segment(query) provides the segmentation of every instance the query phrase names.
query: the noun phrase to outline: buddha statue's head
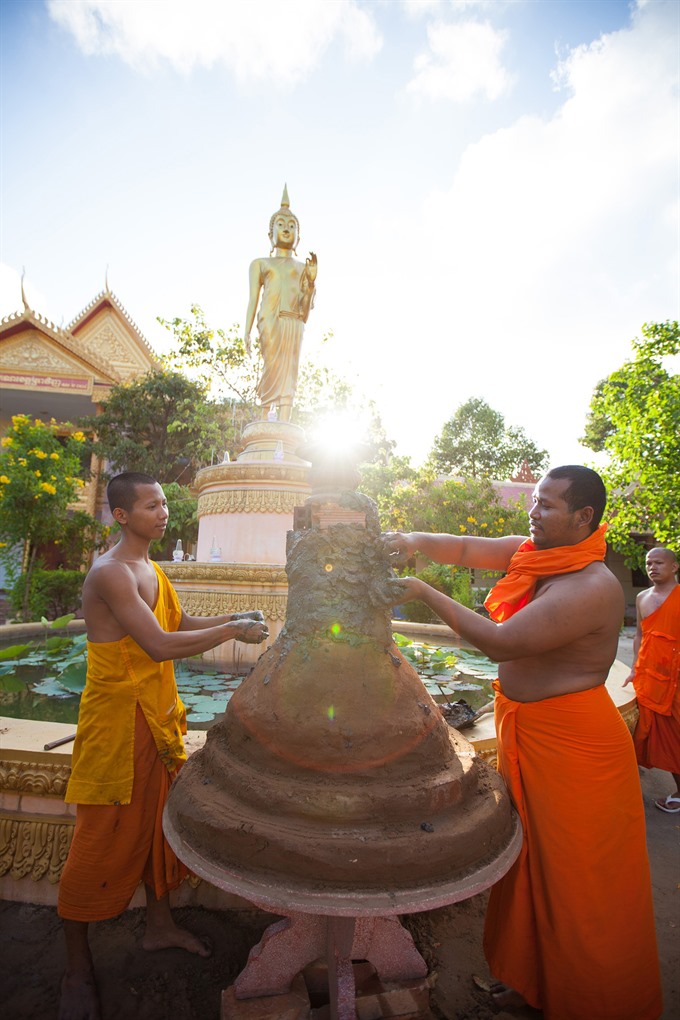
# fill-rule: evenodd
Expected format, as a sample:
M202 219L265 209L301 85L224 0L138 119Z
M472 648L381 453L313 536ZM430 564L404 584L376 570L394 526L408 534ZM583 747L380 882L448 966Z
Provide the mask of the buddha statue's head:
M285 184L280 209L271 216L269 228L269 235L272 251L276 248L289 249L296 253L300 230L299 221L290 209L289 198Z

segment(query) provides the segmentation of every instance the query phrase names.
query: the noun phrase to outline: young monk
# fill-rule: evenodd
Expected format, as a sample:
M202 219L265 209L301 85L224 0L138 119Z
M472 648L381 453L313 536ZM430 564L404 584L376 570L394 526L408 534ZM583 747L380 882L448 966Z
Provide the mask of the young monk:
M676 555L668 548L654 548L646 555L646 570L653 586L639 593L636 600L637 626L633 647L635 656L634 665L623 686L633 682L638 703L639 719L633 736L638 763L645 768L657 768L670 771L677 788L671 794L654 802L656 807L668 813L680 813L680 586L677 579L678 563Z
M422 599L451 629L499 663L495 703L499 766L522 822L525 842L517 862L491 891L485 927L484 948L492 972L499 981L491 991L500 1008L529 1005L543 1010L546 1020L654 1020L661 1014L660 984L642 802L632 739L604 684L616 652L625 603L620 585L605 566L605 525L600 525L607 495L598 474L579 465L553 468L536 486L529 515L530 541L516 535L497 539L416 533L386 535L386 543L398 564L418 551L436 561L507 573L487 597L488 620L413 577L404 579L405 599Z
M209 618L186 616L168 579L148 555L150 542L163 536L168 522L168 506L161 486L149 475L127 472L112 478L106 491L111 511L121 530L120 542L96 561L84 582L82 602L88 637L88 673L81 704L66 802L77 804L75 833L60 883L58 911L63 920L68 963L61 987L60 1020L99 1020L101 1015L88 939L88 922L115 917L127 907L140 881L145 882L147 903L146 931L141 945L147 950L179 947L203 957L211 951L199 938L174 924L167 895L188 875L186 869L173 854L163 836L162 813L171 783L186 758L181 735L186 731L186 715L176 688L172 659L199 654L231 639L259 644L269 635L260 611Z

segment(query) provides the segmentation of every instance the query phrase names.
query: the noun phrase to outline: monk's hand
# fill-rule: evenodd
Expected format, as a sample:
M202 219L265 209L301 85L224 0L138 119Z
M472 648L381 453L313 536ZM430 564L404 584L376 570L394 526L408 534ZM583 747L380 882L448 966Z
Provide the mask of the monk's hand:
M633 681L634 677L634 671L631 671L627 677L624 681L622 685L623 688Z
M394 567L399 567L404 566L409 559L416 553L416 543L413 534L387 532L382 535L383 543L390 557L390 564Z
M422 595L423 582L416 578L412 577L398 578L392 581L390 586L391 602L392 605L399 605L414 600L420 599Z
M269 636L269 630L265 623L250 619L238 621L241 628L240 633L236 636L237 640L247 643L259 644L266 640Z
M265 619L263 612L260 610L254 610L250 611L247 611L231 614L231 620L235 621L240 620L252 620L257 622L264 623Z

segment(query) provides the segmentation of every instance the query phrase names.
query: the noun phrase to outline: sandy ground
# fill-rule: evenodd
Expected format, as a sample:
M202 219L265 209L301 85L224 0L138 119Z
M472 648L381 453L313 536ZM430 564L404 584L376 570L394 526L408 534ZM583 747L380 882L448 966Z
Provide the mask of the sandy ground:
M197 933L209 935L216 950L209 960L198 959L176 949L146 954L139 946L143 929L143 911L133 909L120 918L92 926L92 943L103 1005L103 1020L219 1020L221 990L229 985L245 964L249 951L273 917L256 912L222 912L185 908L175 912L179 922ZM543 1014L528 1009L514 1013L496 1012L473 978L489 978L481 946L486 893L454 906L410 917L407 922L437 981L431 998L434 1015L449 1020L502 1020L509 1017L538 1018ZM0 901L0 1006L4 1020L56 1020L58 988L65 961L60 922L54 909ZM669 774L656 770L641 770L664 996L663 1020L680 1020L680 815L665 814L653 807L653 800L670 792L674 785ZM630 662L629 637L623 639L619 657Z

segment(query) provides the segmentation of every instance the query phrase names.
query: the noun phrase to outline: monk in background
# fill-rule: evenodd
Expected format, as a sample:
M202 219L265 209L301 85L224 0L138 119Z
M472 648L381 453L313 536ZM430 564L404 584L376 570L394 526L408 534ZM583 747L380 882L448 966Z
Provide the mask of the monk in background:
M186 731L186 714L176 687L172 660L201 653L232 639L258 644L269 636L261 611L208 618L189 617L181 608L174 589L158 565L149 559L149 543L164 536L169 511L162 487L152 477L130 471L113 477L106 490L110 509L122 532L118 543L94 563L84 582L82 604L87 630L88 667L65 802L77 804L75 833L60 882L58 912L63 920L68 965L61 986L60 1020L99 1020L101 1013L88 937L88 923L115 917L126 909L140 881L145 883L147 904L146 931L141 944L147 951L178 947L203 957L211 951L201 939L174 923L167 894L179 886L188 873L167 844L162 829L162 813L172 781L186 759L182 736Z
M604 685L617 650L624 609L623 589L604 564L606 525L600 524L607 496L599 474L582 466L570 465L553 469L535 486L529 518L530 541L518 536L495 538L419 533L386 535L385 542L397 565L419 552L437 562L506 573L485 600L491 619L479 616L417 578L404 578L404 600L421 599L454 631L500 665L494 685L498 764L523 825L524 841L518 860L490 892L483 947L496 984L491 989L496 1004L503 1009L528 1005L543 1010L546 1020L658 1020L662 1007L643 805L632 737Z
M637 627L633 647L635 659L631 672L623 686L633 682L638 703L639 717L634 734L634 742L638 763L645 768L657 768L671 772L676 788L674 792L654 802L657 808L668 813L680 813L680 588L677 578L678 561L674 552L666 548L653 548L646 555L646 571L653 586L639 593L636 599Z

